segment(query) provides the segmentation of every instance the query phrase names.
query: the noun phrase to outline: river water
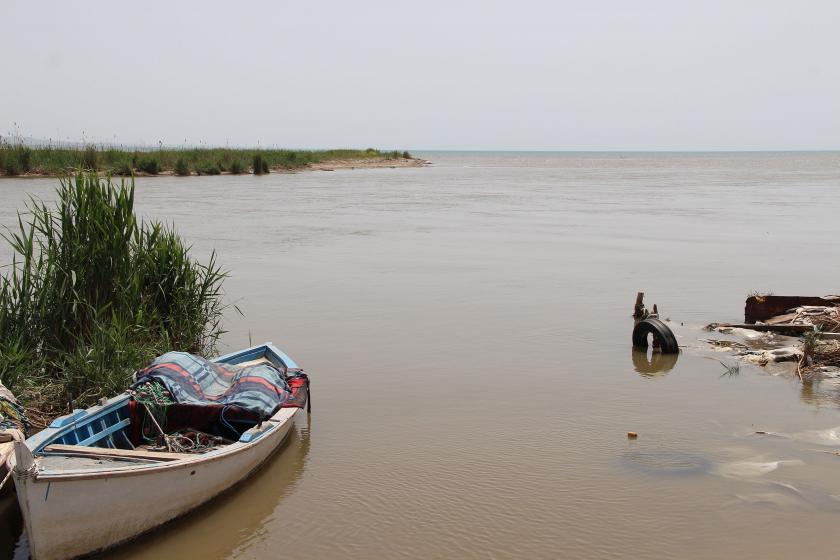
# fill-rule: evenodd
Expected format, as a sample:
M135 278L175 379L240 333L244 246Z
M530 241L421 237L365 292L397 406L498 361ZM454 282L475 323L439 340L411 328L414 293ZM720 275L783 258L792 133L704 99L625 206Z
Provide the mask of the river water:
M840 440L830 429L840 426L840 390L745 365L731 376L700 343L705 322L742 320L744 298L752 291L820 295L840 292L840 220L840 154L655 154L429 153L430 167L239 176L137 179L139 211L175 224L202 259L214 248L231 274L226 295L243 313L228 312L222 351L270 339L296 359L313 377L313 412L278 455L254 477L209 506L107 556L111 558L540 558L788 558L806 551L812 558L835 558L840 509L840 457L830 454ZM632 305L638 290L670 320L684 349L669 371L653 371L631 353ZM56 180L0 181L0 224L11 225L28 194L48 198Z

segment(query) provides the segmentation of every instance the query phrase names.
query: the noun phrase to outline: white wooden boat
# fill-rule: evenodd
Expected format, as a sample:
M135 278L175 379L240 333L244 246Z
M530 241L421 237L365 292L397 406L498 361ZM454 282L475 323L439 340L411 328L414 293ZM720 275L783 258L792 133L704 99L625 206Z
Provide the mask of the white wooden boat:
M266 460L283 442L302 408L280 408L271 418L244 432L239 440L202 454L157 452L132 447L128 435L131 422L128 407L130 394L122 394L94 407L56 419L49 428L22 443L16 443L11 463L32 558L36 560L64 559L85 555L117 545L187 513L243 480ZM212 361L235 364L268 360L283 370L298 367L291 359L271 344L267 343L221 357Z

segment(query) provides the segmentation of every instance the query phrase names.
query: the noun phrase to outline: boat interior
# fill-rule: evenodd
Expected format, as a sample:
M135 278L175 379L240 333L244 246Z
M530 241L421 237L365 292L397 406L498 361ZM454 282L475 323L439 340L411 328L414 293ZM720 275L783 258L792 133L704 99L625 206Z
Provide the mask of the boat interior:
M38 457L41 471L62 471L110 469L137 463L158 463L182 459L196 453L206 453L237 441L250 442L272 428L272 422L263 422L256 413L236 407L213 404L201 405L174 403L164 408L164 416L158 420L147 407L133 398L131 394L125 393L85 410L77 410L53 421L49 428L27 440L27 446ZM286 368L284 361L267 347L263 346L220 358L214 361L243 367L266 362L281 368ZM185 436L194 445L188 446L181 445ZM199 441L197 433L204 437L199 446L194 444Z

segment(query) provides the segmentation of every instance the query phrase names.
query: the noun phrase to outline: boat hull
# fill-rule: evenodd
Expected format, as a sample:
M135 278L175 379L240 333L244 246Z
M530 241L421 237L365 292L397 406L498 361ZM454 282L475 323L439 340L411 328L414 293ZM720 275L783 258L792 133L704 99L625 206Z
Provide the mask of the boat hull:
M66 474L51 476L16 476L18 496L29 538L30 553L34 560L54 560L78 557L106 549L131 539L185 514L229 489L247 477L279 448L287 436L300 409L282 409L271 421L277 425L254 442L232 444L221 453L175 461L166 464L94 473Z
M296 417L303 413L301 408L281 408L270 418L242 433L238 441L201 454L156 453L134 448L124 430L131 424L127 409L130 396L126 392L85 410L76 410L53 421L48 428L23 442L16 442L9 463L13 470L18 499L28 539L31 557L35 560L65 559L88 555L125 542L187 513L229 489L246 478L280 447L294 425ZM286 370L298 370L296 363L270 342L215 358L215 362L235 365L266 361ZM307 404L309 394L307 381L305 396L302 406Z

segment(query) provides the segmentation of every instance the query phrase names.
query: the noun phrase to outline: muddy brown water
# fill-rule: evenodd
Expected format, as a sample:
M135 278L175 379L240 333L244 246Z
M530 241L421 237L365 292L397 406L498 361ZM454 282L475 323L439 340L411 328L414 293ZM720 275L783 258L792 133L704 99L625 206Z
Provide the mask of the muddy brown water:
M741 319L744 299L751 290L820 295L840 292L840 220L840 156L836 154L547 154L429 153L433 167L239 176L138 179L137 198L141 212L176 224L200 257L214 248L231 274L226 294L245 314L228 313L223 351L270 339L290 354L313 376L313 415L257 475L216 502L106 557L130 559L153 558L789 558L807 548L810 558L836 558L840 506L840 457L822 452L840 450L840 393L830 382L803 386L797 379L745 366L733 377L698 342L707 321ZM639 289L671 319L684 349L676 361L632 354L630 345L632 303ZM28 194L50 198L55 179L0 181L0 224L11 225ZM25 541L19 541L16 555L26 557Z

